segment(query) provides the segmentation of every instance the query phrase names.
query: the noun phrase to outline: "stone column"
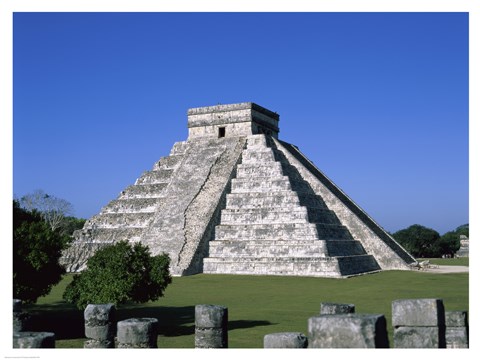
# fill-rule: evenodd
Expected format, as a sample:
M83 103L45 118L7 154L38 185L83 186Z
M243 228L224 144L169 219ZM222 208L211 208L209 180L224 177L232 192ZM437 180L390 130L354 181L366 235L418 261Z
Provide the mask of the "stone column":
M329 303L321 303L320 313L321 315L332 314L346 314L355 313L355 305L353 304L330 303Z
M394 348L446 348L445 337L445 311L442 299L407 299L405 300L397 300L392 302L392 324L394 328Z
M227 327L228 323L228 309L225 307L217 305L196 305L195 310L195 348L228 348L228 331Z
M24 331L26 326L26 322L28 318L28 313L22 311L22 301L18 299L13 299L13 333L17 332Z
M446 335L446 348L469 348L468 335L468 328L467 311L445 311Z
M117 348L157 348L158 322L157 318L133 318L124 320L117 323Z
M55 334L50 332L17 332L13 334L13 348L55 348Z
M264 348L307 348L308 344L308 339L304 334L297 332L282 332L276 333L268 334L264 336Z
M312 317L308 320L308 348L387 348L389 347L385 316L378 314L337 314L333 315L323 315Z
M84 312L85 330L85 336L89 339L84 342L84 348L114 348L115 344L114 340L116 329L116 310L114 304L88 304Z

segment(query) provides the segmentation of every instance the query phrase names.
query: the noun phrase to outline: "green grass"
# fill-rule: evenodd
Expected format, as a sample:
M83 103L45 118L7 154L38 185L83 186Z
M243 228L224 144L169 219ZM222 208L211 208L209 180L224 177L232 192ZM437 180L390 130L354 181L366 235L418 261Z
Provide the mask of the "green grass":
M419 261L430 260L431 265L432 264L441 265L462 266L469 266L469 257L465 257L461 258L456 258L446 259L438 258L420 259L416 259Z
M202 274L174 279L167 289L164 297L157 301L139 305L120 306L117 311L117 321L132 317L157 317L160 323L158 346L162 348L194 348L194 308L196 304L214 304L227 306L229 313L229 348L262 348L264 335L275 332L296 331L307 334L307 319L319 313L320 302L338 302L355 304L357 313L369 313L382 314L386 316L390 340L390 346L393 347L391 321L391 304L393 300L415 298L442 298L447 311L454 310L468 310L468 274L436 274L416 271L387 271L379 273L345 279L335 279L295 277L225 275L208 275ZM78 310L62 301L62 292L72 277L68 275L49 294L27 309L33 316L32 326L38 331L52 331L56 333L56 347L82 348L84 339L83 326L83 312Z

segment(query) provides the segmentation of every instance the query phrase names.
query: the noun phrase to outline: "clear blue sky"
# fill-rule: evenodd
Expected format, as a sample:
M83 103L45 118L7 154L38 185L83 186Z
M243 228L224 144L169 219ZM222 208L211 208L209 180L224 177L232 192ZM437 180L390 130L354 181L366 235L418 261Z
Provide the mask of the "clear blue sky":
M14 13L13 195L22 196L38 188L72 202L76 216L87 218L97 213L161 157L167 155L174 142L187 139L187 108L250 101L280 113L280 138L297 146L331 179L387 231L393 232L417 223L444 233L469 221L468 84L468 13Z

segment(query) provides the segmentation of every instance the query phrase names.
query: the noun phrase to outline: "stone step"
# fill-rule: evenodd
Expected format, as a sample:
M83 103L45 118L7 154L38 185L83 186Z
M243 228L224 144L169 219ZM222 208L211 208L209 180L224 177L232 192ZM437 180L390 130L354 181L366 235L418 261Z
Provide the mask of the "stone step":
M232 179L231 184L231 193L259 192L264 192L287 191L292 190L288 177L283 176L281 177L268 177L249 179Z
M179 164L184 157L183 155L169 155L171 156L162 157L159 161L154 164L153 170L159 170L164 169L166 170L171 169L175 169Z
M173 146L170 152L170 155L183 155L186 151L189 145L187 141L182 141L180 142L176 142Z
M107 243L120 241L124 240L128 240L130 242L137 242L141 240L141 236L144 230L143 227L136 228L132 227L126 228L96 228L93 230L85 226L82 230L77 230L83 233L89 232L87 233L93 234L94 241L100 243L105 242ZM77 240L79 238L76 236Z
M341 274L346 276L380 271L381 269L374 257L375 256L364 254L366 255L350 256L341 256L337 257L339 264Z
M248 138L247 143L247 147L248 149L253 148L262 148L267 146L267 141L266 136L262 134L257 134L259 135L250 135Z
M119 199L155 198L159 198L162 197L162 193L168 183L159 183L157 184L145 184L131 185L121 192Z
M365 250L359 241L355 240L330 240L326 241L326 245L329 256L334 256L336 257L341 256L364 255L366 254Z
M336 278L349 276L361 273L379 271L380 269L372 255L363 255L362 256L340 257L287 257L267 258L263 257L255 258L205 258L204 263L203 272L209 274L240 274L263 275L288 275L303 276L326 277L332 277Z
M298 223L281 224L263 224L241 225L217 225L215 229L215 240L227 240L231 239L246 240L266 240L270 239L287 240L307 240L313 238L321 240L353 240L352 236L344 226L324 224Z
M280 177L284 175L281 164L278 162L274 162L266 164L257 162L258 163L246 163L248 164L242 163L237 166L237 171L236 178L241 179L241 178L264 177L272 177L270 176Z
M102 208L101 213L149 213L154 212L161 203L164 198L133 198L131 199L117 199L112 201Z
M159 169L161 170L156 170L148 171L144 173L136 180L135 185L157 184L162 183L168 183L170 180L174 169Z
M289 191L281 191L283 192L245 193L233 193L227 194L226 208L233 209L244 209L264 207L276 207L295 206L299 205L327 209L327 208L323 200L316 195L299 192Z
M143 228L147 226L151 221L153 217L154 213L102 213L91 218L88 222L90 227L94 224L98 228L102 228L106 229L113 228Z
M221 215L221 225L235 224L239 224L292 223L312 222L313 223L332 224L341 225L338 219L332 211L324 209L310 208L288 205L281 208L269 208L243 209L223 209Z
M321 257L327 257L328 254L325 241L313 240L289 240L291 241L280 240L238 241L234 240L225 241L209 241L209 257L222 258L229 258L237 256L242 258L247 257Z
M231 189L231 193L261 193L268 192L287 191L292 190L296 192L308 193L312 195L315 194L306 182L292 180L286 176L278 176L262 177L258 176L254 178L236 178L231 181L232 186Z
M264 148L266 149L261 148L263 149L257 149L249 151L250 150L245 150L242 154L242 164L268 163L271 163L276 162L276 159L273 152L270 148Z
M326 241L313 239L306 240L248 240L240 241L232 239L231 240L213 241L209 241L209 252L211 257L226 257L233 256L237 253L241 256L258 256L267 257L271 256L275 257L282 256L328 256L332 257L347 256L365 255L366 253L360 242L355 240L330 240Z

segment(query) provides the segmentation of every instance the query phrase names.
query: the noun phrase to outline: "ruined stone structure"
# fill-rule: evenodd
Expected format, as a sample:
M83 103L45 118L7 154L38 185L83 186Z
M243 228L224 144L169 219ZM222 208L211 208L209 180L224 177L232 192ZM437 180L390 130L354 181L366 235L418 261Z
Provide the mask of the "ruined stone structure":
M142 243L149 246L152 254L168 253L171 259L171 273L178 276L199 273L292 275L328 277L343 277L389 269L408 269L415 259L328 178L294 146L278 139L279 127L279 115L253 103L241 103L189 109L188 114L189 139L174 144L169 156L163 157L154 165L152 170L141 175L132 186L127 187L119 196L104 207L99 214L88 220L82 230L76 232L74 244L64 253L63 261L71 273L83 270L87 259L100 247L123 240Z
M458 251L456 252L455 257L469 257L469 239L468 237L464 235L460 235L460 247Z

